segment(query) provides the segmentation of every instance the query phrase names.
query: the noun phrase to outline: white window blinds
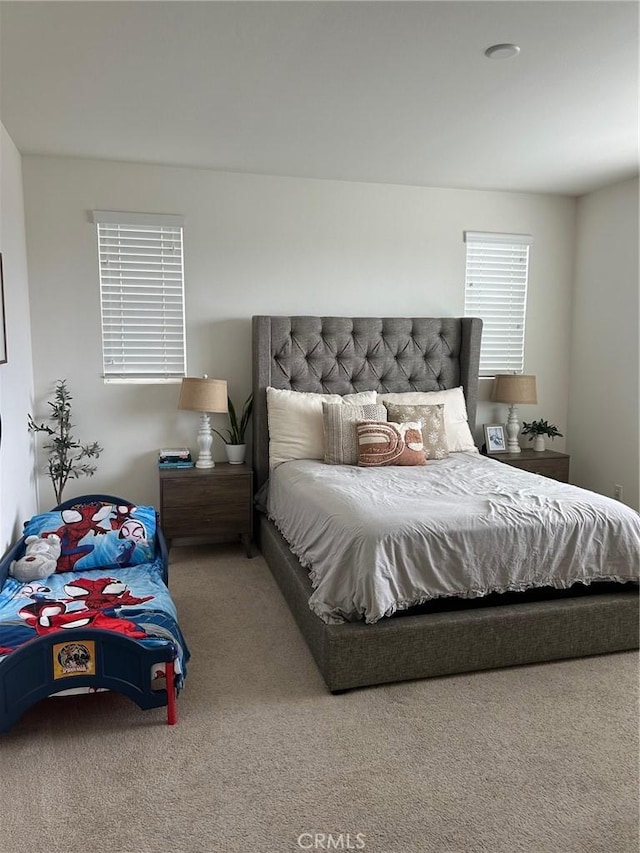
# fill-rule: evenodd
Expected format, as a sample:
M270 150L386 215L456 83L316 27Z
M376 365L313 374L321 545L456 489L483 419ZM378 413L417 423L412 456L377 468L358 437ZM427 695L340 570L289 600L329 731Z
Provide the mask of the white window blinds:
M522 373L524 369L524 351L529 251L532 238L528 235L473 232L468 231L463 233L466 244L465 316L480 317L483 321L482 340L479 371L481 376L492 376L499 372Z
M183 244L183 218L178 216L94 211L94 220L97 226L102 327L104 381L135 382L177 381L186 373L185 342Z

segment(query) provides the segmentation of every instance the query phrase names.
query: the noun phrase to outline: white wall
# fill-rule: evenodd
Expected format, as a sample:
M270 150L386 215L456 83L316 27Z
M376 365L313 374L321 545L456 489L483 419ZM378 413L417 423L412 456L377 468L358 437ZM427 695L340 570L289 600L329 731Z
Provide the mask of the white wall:
M27 430L27 413L33 404L33 377L23 193L21 156L4 128L0 123L0 249L2 253L8 362L0 365L0 415L2 419L2 436L0 450L0 554L4 553L13 540L21 533L22 523L36 511L36 493L33 441Z
M639 272L638 249L639 221L639 185L637 178L610 186L579 198L577 208L576 269L575 277L569 417L569 449L572 454L572 478L579 485L612 497L614 484L622 484L624 491L624 501L635 508L639 506L639 318Z
M185 258L189 374L227 378L232 398L239 403L249 394L251 378L250 316L254 314L413 315L459 315L463 310L465 247L462 236L464 229L532 233L533 239L525 371L538 374L539 407L522 407L521 418L546 417L566 433L575 200L542 195L438 189L283 178L132 164L27 156L24 161L37 406L44 413L55 379L66 378L73 394L78 437L85 441L97 440L106 448L93 481L74 481L65 497L93 489L118 493L135 501L157 502L156 450L163 445L181 443L194 447L198 415L176 410L178 387L104 385L101 379L100 320L95 232L88 216L92 208L185 214ZM479 423L505 421L506 408L487 403L480 406ZM42 490L44 504L52 502L49 484ZM214 456L224 459L224 450L216 439ZM215 427L226 424L222 414L211 417Z

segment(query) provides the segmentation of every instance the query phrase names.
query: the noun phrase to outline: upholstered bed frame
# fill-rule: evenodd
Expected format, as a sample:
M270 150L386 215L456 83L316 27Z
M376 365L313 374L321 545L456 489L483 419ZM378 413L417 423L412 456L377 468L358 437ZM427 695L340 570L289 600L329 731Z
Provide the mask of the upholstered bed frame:
M516 594L466 602L448 600L369 625L362 622L326 625L307 606L312 590L309 577L273 524L260 512L256 526L259 545L330 690L336 692L367 685L638 648L638 588L609 585L556 596ZM475 428L481 321L473 318L360 318L281 316L257 316L253 318L254 467L257 490L269 479L266 387L339 394L375 389L382 392L427 391L463 386L471 430Z

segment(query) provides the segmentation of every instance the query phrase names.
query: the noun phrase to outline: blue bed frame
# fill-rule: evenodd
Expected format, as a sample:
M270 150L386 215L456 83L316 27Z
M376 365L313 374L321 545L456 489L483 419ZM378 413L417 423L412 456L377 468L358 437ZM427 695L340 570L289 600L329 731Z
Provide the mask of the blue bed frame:
M115 632L99 629L73 629L73 642L95 641L95 674L53 678L53 646L60 643L60 633L37 637L23 644L0 661L0 733L8 731L27 709L42 699L66 689L87 687L108 689L128 696L143 710L167 706L167 723L174 724L177 719L175 707L175 690L173 682L173 663L177 655L176 647L168 642L166 646L155 648L146 647L140 642ZM116 496L94 494L73 498L55 507L53 511L60 511L84 503L100 503L127 504L131 502ZM23 553L25 541L23 537L9 549L0 562L0 590L5 583L11 563ZM161 556L163 580L168 584L168 549L156 516L155 554ZM150 667L159 663L165 663L166 689L151 689Z

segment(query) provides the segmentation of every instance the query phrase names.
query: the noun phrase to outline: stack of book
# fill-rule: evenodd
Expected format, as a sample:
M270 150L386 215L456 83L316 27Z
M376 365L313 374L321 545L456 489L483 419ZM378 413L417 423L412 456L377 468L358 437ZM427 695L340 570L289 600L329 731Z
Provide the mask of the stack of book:
M164 448L159 450L158 459L158 465L160 469L177 468L190 468L194 466L189 449L187 448Z

